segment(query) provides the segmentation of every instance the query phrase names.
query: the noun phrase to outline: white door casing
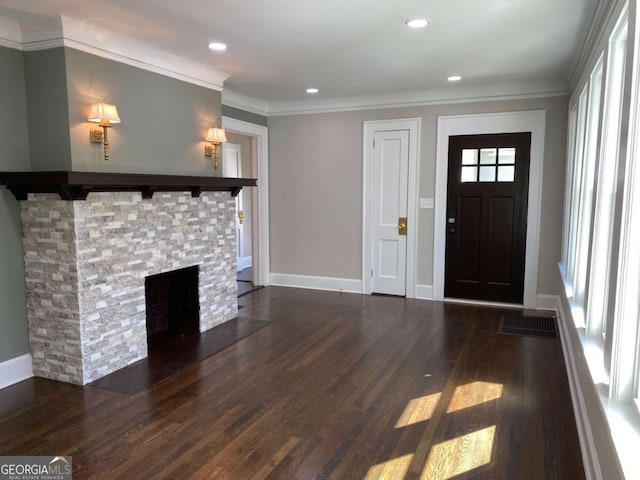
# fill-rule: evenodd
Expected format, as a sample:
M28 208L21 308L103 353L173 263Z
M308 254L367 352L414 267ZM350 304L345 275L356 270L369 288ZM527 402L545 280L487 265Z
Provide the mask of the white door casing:
M416 293L415 269L416 255L417 221L417 188L420 124L419 118L372 121L364 121L363 147L363 216L362 293L369 294L373 292L400 295L415 299ZM398 235L398 217L407 217L407 236Z
M405 296L406 292L406 236L399 233L399 218L407 218L407 196L409 140L409 133L406 129L392 131L376 131L374 135L374 176L372 268L372 292Z
M433 300L442 301L444 297L446 235L446 218L449 136L482 134L531 132L531 142L528 203L523 306L527 308L536 308L537 304L538 261L543 159L545 134L546 112L542 110L483 114L444 116L438 117L437 129L434 229L433 290Z
M257 187L249 187L254 189L252 196L252 238L254 245L252 251L253 281L255 285L265 286L269 285L270 268L269 247L269 193L268 188L269 184L268 153L268 128L264 126L222 116L222 127L231 132L246 135L252 137L252 157L251 176L258 179Z
M241 145L227 142L222 145L224 145L223 150L222 173L224 177L237 178L242 177L242 156ZM242 192L235 197L236 205L236 234L237 256L237 271L243 270L242 261L245 255L243 251L244 241L244 230L243 225L239 220L239 212L243 211L242 198Z

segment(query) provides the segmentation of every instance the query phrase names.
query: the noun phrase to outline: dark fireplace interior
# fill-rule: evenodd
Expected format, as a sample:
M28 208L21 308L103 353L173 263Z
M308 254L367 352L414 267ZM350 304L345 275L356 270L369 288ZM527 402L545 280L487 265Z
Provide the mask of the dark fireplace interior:
M169 340L199 333L199 310L198 265L182 269L146 277L145 282L147 339L149 348L158 343L164 343Z

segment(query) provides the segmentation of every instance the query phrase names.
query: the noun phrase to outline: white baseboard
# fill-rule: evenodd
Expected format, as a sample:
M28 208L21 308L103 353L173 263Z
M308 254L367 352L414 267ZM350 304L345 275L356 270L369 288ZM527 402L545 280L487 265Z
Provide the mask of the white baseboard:
M0 363L0 389L7 387L24 380L33 377L32 364L32 359L30 354L26 354Z
M429 300L433 300L433 286L431 285L416 285L416 297L414 297L418 299Z
M238 260L238 265L236 270L241 271L252 266L252 256L247 256L249 257L243 257Z
M598 453L595 443L593 430L590 423L584 395L579 376L575 353L576 347L571 340L569 329L573 327L573 319L569 309L565 308L560 297L556 297L557 303L558 326L570 391L575 420L579 438L586 480L603 480L602 472L599 464ZM578 345L577 349L582 349L582 345Z
M536 310L549 310L554 311L558 316L560 313L560 299L557 295L537 294Z
M270 285L277 286L323 290L356 293L362 293L362 281L358 279L351 279L328 277L324 277L300 275L275 273L270 273Z
M274 273L270 273L270 284L276 286L284 286L289 287L349 292L356 293L362 293L362 281L355 279L349 279L329 277L322 277L301 275ZM553 295L538 294L537 299L536 310L550 310L559 313L560 303L560 297ZM433 300L433 285L423 285L417 284L415 292L415 298L425 300ZM482 302L474 300L456 300L446 299L449 301L458 301L461 303L478 304L501 307L512 307L523 308L519 305L486 302Z

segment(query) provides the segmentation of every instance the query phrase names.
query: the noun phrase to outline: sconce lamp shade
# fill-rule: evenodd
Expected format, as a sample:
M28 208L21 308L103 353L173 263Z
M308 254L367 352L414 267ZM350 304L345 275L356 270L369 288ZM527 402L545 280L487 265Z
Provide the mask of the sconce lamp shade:
M215 144L225 142L227 141L226 135L224 129L220 128L209 128L207 133L206 140Z
M220 151L220 144L227 141L226 135L224 129L220 128L208 128L205 140L212 143L210 145L206 145L204 150L205 156L209 157L213 157L213 162L215 170L219 167Z
M121 122L115 105L102 103L98 103L96 104L92 104L90 114L88 119L90 122L94 122L104 124L116 124Z

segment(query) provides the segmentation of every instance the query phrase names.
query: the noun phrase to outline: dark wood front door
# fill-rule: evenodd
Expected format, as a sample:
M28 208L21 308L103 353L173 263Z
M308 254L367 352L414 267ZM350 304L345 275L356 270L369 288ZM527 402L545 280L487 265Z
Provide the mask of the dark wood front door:
M521 304L523 300L528 187L531 134L527 133L453 136L449 140L449 153L445 287L445 296L450 298L473 299Z

